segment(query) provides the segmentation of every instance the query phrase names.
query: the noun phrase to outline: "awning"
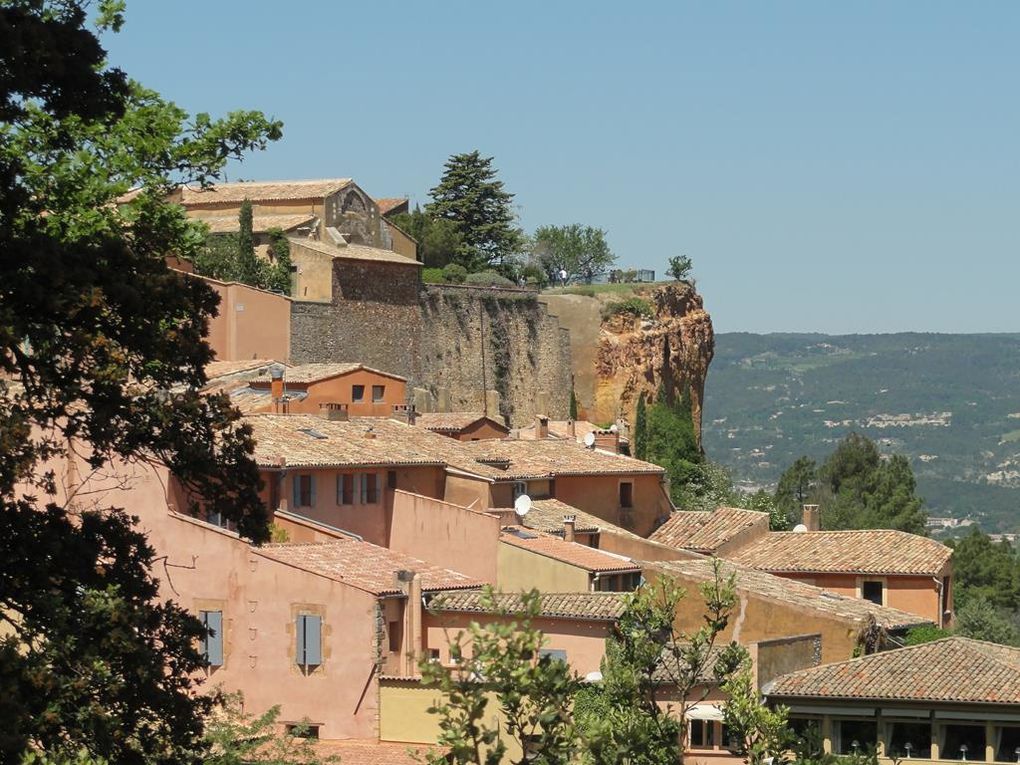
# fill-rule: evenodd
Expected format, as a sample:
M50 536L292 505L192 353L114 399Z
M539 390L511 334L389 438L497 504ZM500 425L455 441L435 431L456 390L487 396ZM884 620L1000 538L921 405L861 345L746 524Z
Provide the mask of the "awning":
M712 705L695 705L688 708L686 717L693 720L722 721L724 718L724 712L716 706Z

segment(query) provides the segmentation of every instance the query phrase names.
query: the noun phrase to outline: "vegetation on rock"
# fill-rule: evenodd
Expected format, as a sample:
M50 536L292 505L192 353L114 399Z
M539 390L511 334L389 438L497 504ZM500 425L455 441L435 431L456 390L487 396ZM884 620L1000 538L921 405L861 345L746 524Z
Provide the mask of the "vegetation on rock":
M597 274L607 271L617 259L606 241L606 232L598 228L576 224L560 226L547 225L538 227L532 236L531 251L531 261L545 274L548 284L562 284L561 271L566 273L568 280L578 279L589 282Z

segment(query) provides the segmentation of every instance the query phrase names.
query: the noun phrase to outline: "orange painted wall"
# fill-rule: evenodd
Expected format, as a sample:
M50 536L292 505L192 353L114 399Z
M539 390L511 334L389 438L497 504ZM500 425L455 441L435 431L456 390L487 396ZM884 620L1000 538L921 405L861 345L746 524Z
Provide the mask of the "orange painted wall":
M452 569L492 584L496 584L500 520L496 517L423 496L397 491L393 498L389 548Z
M349 416L379 416L388 417L392 414L394 406L406 404L406 381L367 370L357 370L328 379L306 384L284 381L285 390L290 392L307 391L305 399L288 402L288 413L320 414L320 403L347 403ZM364 386L363 402L353 402L353 388L356 384ZM376 384L384 387L382 400L378 402L373 401L373 388ZM252 386L269 390L269 383L257 382ZM272 407L266 407L267 412Z
M452 474L446 475L445 490L443 498L446 502L480 511L493 507L492 492L494 485L482 479Z
M210 320L208 339L217 360L227 361L263 358L288 361L290 354L290 298L259 290L237 283L226 283L204 277L192 276L203 280L221 297L217 316Z
M608 475L557 477L555 483L555 498L609 522L629 530L641 536L647 536L654 530L657 520L668 516L672 508L659 475L638 475L630 476ZM633 481L633 508L626 510L619 506L619 484L623 481Z

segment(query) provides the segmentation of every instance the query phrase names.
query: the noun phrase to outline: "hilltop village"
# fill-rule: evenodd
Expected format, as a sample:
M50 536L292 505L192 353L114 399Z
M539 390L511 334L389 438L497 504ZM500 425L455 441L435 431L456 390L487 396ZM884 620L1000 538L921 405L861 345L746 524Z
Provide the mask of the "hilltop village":
M217 513L190 512L202 501L169 468L129 462L98 470L83 457L53 464L63 502L120 506L137 519L160 559L161 597L175 601L206 624L204 687L243 692L246 708L260 711L279 704L281 724L298 726L347 764L414 762L410 749L437 744L436 689L422 678L426 663L457 669L450 640L471 622L509 621L520 593L537 589L544 654L565 661L576 675L598 682L607 643L634 590L668 576L689 592L675 616L677 630L695 631L705 619L698 589L722 572L735 577L737 603L719 638L749 650L754 684L770 703L788 705L791 726L817 725L825 752L850 755L872 746L883 759L1014 761L1020 751L1020 650L957 637L903 647L908 630L952 625L954 581L949 547L925 537L892 530L820 531L818 506L807 505L795 531L770 531L768 513L730 506L695 512L674 506L664 468L631 456L627 429L569 417L575 339L552 307L517 287L423 285L415 240L388 218L408 201L372 198L352 180L231 183L178 191L173 200L214 234L236 232L241 203L251 203L257 250L265 256L271 230L285 233L294 270L289 296L198 275L186 260L170 263L186 279L203 280L220 295L220 308L207 333L216 358L205 370L204 395L226 395L250 430L273 542L254 546ZM682 750L697 763L742 763L723 724L726 694L708 677L688 710ZM600 396L633 397L633 384L602 387ZM496 331L507 358L485 357ZM509 612L493 608L486 587L493 588ZM867 638L877 630L886 637L878 651Z

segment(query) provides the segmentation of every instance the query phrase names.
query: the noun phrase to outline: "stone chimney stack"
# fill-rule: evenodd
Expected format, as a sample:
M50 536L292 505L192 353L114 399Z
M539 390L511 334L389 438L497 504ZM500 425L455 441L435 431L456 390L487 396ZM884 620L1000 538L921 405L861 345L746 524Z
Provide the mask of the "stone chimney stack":
M349 417L348 405L343 403L331 402L320 403L319 408L320 417L332 421L348 421Z
M820 530L820 517L819 506L816 504L804 504L802 510L802 524L806 527L807 531L811 532Z
M564 533L564 541L572 543L575 541L575 537L576 515L563 515Z
M285 367L281 364L274 364L269 367L269 373L271 381L271 398L274 406L274 410L279 414L284 395L284 379Z
M619 433L614 429L608 429L604 430L594 430L595 442L595 448L598 449L615 453L619 453Z
M538 440L543 440L548 438L548 417L545 415L536 415L535 426L535 438Z

